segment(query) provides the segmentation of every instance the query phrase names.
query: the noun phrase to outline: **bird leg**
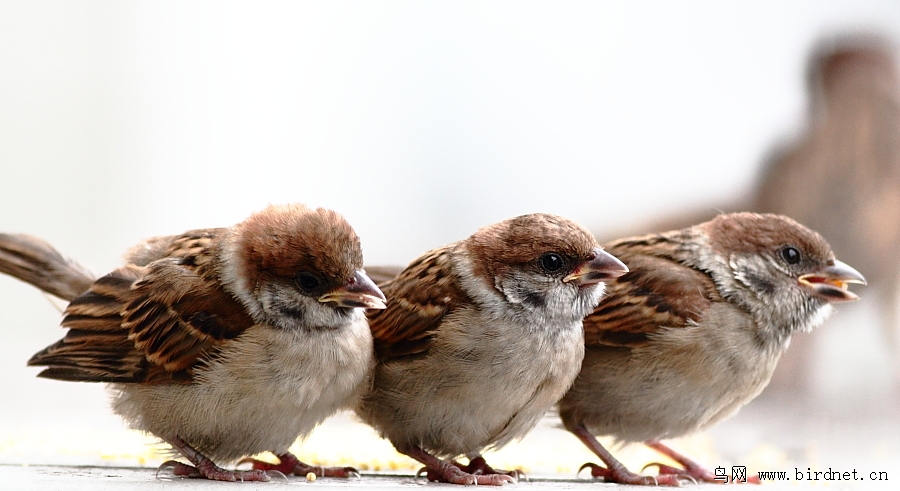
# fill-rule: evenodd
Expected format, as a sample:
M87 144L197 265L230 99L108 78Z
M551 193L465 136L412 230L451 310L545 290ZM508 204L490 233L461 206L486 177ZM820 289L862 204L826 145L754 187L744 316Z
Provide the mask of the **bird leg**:
M485 474L470 473L464 470L462 465L445 461L430 454L417 445L396 449L425 465L417 474L417 476L425 472L428 481L439 481L453 484L474 485L503 485L507 483L517 483L517 478L511 475L495 473Z
M516 478L517 480L526 477L523 471L516 469L511 471L505 470L495 469L488 464L487 463L483 456L479 455L478 456L470 459L468 464L464 465L456 461L450 462L465 472L475 475L483 475L496 474L507 475Z
M281 463L273 464L255 459L249 458L241 460L241 463L251 463L254 470L268 471L273 470L279 471L286 475L292 475L305 476L312 472L318 477L342 477L359 476L359 472L354 467L326 467L309 465L299 460L296 456L289 452L276 455Z
M644 467L656 466L660 475L674 475L688 477L699 482L718 483L722 483L722 480L716 480L714 475L709 471L693 460L679 453L658 441L649 441L645 443L648 447L673 460L684 468L679 468L659 463L652 463ZM748 483L760 484L758 477L749 477L747 480Z
M271 480L266 472L261 470L241 471L233 471L222 469L205 456L178 437L175 437L167 441L194 465L192 466L172 460L164 462L158 469L172 468L173 474L180 477L204 478L212 480L233 482L240 481L259 481L266 482Z
M605 467L592 463L585 463L579 470L590 468L592 477L601 477L606 482L637 485L657 485L680 486L682 476L671 474L661 474L657 476L644 476L631 472L597 441L595 437L582 425L578 425L570 431L577 437L594 453L604 462Z

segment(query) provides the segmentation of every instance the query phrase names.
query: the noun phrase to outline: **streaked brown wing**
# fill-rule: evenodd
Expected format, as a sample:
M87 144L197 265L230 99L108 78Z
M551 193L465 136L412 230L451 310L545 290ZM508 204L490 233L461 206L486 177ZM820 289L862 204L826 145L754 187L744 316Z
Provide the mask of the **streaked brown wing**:
M450 257L451 245L425 254L412 263L395 278L379 286L389 301L386 310L367 310L369 322L375 341L375 349L380 360L422 354L428 350L434 331L445 316L458 306L469 301L454 278L448 274L451 270Z
M181 248L169 257L155 261L146 266L130 265L119 269L95 281L89 291L78 297L67 307L62 325L70 329L63 339L32 357L28 364L49 366L39 376L68 380L116 382L190 382L192 369L206 357L212 355L223 342L236 337L254 323L239 303L221 287L216 279L211 247L193 247L190 253ZM198 240L209 241L213 237L206 237Z
M672 237L656 235L641 238L618 241L607 246L606 250L627 264L630 271L618 279L607 282L607 292L596 309L584 321L586 346L602 346L633 347L646 343L649 335L663 328L683 327L700 320L702 313L712 302L721 300L713 281L708 275L679 261L678 242Z
M37 376L54 379L77 381L127 382L138 382L144 378L148 367L145 358L128 338L128 330L122 327L122 308L129 300L132 294L130 287L144 272L144 268L126 266L101 277L92 284L89 290L76 298L67 307L63 325L69 329L64 338L34 355L27 364L33 366L48 366Z
M186 266L184 259L167 258L151 263L145 276L132 287L134 297L123 310L123 327L129 330L128 337L152 365L157 365L170 372L176 372L193 367L204 353L213 353L220 342L234 338L253 325L253 321L242 306L230 295L222 289L219 282L198 274L198 268Z

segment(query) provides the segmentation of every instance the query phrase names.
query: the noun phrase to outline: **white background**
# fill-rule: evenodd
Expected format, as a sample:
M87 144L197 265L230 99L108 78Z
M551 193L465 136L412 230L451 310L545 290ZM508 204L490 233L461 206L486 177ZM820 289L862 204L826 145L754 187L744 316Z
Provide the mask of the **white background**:
M483 225L526 212L545 211L571 217L598 232L636 228L661 214L733 201L749 191L766 151L801 131L807 114L804 75L807 53L824 36L871 28L896 41L900 38L900 3L895 1L597 2L160 2L0 1L0 231L29 233L46 239L99 274L116 267L122 252L141 238L202 227L231 225L268 204L295 201L333 208L344 214L360 234L368 264L405 263L426 250L464 237ZM2 358L2 430L16 439L33 432L120 424L107 408L100 387L33 379L37 370L24 367L30 355L61 336L58 312L31 288L5 277L0 278L0 337L7 349Z

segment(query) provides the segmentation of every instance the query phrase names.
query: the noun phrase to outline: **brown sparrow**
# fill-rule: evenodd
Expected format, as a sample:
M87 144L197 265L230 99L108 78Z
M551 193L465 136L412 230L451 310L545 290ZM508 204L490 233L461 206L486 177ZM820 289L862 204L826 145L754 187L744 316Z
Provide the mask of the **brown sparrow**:
M775 151L763 168L752 207L757 211L787 214L822 233L845 259L865 272L874 296L864 299L877 304L895 359L895 369L900 368L900 311L900 210L900 71L897 64L897 49L885 40L863 36L825 39L810 57L808 72L810 110L808 128L800 139ZM810 360L799 360L792 373L803 375L811 364ZM789 356L798 353L796 342Z
M353 402L370 378L373 361L371 335L363 310L385 308L385 296L364 273L359 239L346 221L334 211L289 205L269 207L231 228L193 230L180 235L150 239L126 253L126 265L92 282L65 310L62 325L70 329L63 339L34 355L28 364L48 367L38 376L62 380L109 382L114 395L113 408L131 427L155 434L188 459L193 466L172 461L165 463L177 475L223 480L270 480L265 468L241 473L220 468L213 461L232 461L269 450L281 458L281 464L268 467L285 472L348 475L353 469L310 467L287 451L296 438L308 435L321 421ZM18 259L25 263L20 278L66 299L73 292L49 288L42 277L28 274L28 262L54 264L56 273L49 276L73 287L84 284L75 267L51 252L41 255L41 242L5 235L0 250L12 250L10 236L20 239ZM0 268L16 275L13 267Z
M737 213L718 216L710 221L681 230L618 240L607 244L606 249L629 265L630 272L608 283L608 292L603 302L584 321L586 351L583 366L573 386L558 405L563 424L603 460L605 467L589 463L593 476L620 483L678 485L681 478L715 482L713 474L658 442L701 430L729 417L763 390L793 333L808 331L822 323L831 310L831 303L855 300L859 297L846 289L848 283L866 283L860 272L837 260L822 236L789 218L778 215ZM627 470L594 438L595 434L611 436L622 442L644 442L685 467L681 469L659 464L660 476L640 476Z
M864 34L822 39L810 55L807 64L809 112L804 132L797 138L777 143L762 163L756 183L745 191L746 196L661 216L637 229L602 231L601 242L617 237L681 228L714 218L716 210L731 211L747 210L788 215L827 237L834 251L865 274L869 285L864 301L876 304L895 355L896 378L900 380L900 258L900 68L897 63L897 47L887 40ZM816 345L822 338L815 336L796 336L780 361L766 394L776 391L792 399L809 387Z
M517 480L517 471L502 473L489 467L480 454L487 448L498 448L526 434L567 390L579 370L583 354L582 318L594 309L604 290L603 281L627 272L625 265L601 249L588 231L568 220L548 214L530 214L483 227L467 239L430 251L414 261L396 277L381 286L392 301L386 310L369 312L377 361L372 389L361 398L356 410L360 417L393 443L397 450L423 463L429 479L453 483L500 485ZM442 460L466 455L469 465Z

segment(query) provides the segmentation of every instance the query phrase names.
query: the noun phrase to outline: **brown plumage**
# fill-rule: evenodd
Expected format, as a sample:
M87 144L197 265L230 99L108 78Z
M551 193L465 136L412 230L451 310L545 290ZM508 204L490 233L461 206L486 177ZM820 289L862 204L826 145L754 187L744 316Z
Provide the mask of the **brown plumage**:
M808 70L809 114L808 126L801 138L775 150L763 167L751 206L758 211L788 214L823 234L839 254L865 274L873 290L864 301L878 305L896 371L900 366L900 257L900 72L897 65L897 49L885 40L866 36L846 37L824 40L810 57ZM789 355L792 362L791 371L783 374L792 394L802 387L812 364L812 347L795 344ZM893 377L900 379L900 370Z
M778 150L764 167L754 207L760 211L786 213L819 231L840 251L867 273L872 285L886 284L895 286L900 279L900 229L900 77L895 60L896 52L886 43L871 38L824 44L811 56L809 75L811 125L804 137L790 147Z
M373 341L361 308L384 308L384 296L362 271L360 241L345 220L333 211L292 205L269 207L231 228L194 230L177 236L153 238L129 251L124 266L92 282L88 289L72 300L64 313L63 326L69 329L63 339L33 356L28 364L48 367L39 375L64 380L110 382L114 395L113 407L133 428L148 431L169 443L191 461L194 467L170 461L176 474L226 480L269 480L263 469L242 473L220 469L213 460L231 461L269 450L282 458L281 466L269 466L285 472L347 475L352 469L316 469L298 461L286 449L299 436L306 436L319 422L352 402L370 376ZM43 257L39 247L32 247L26 261L36 265L58 260L51 247ZM55 277L76 287L81 279L76 268ZM42 277L26 276L20 278L46 290Z
M37 285L46 292L65 300L70 301L88 289L94 280L93 275L76 262L64 256L43 240L28 235L0 233L0 272L20 279L31 284Z
M234 339L255 323L235 297L225 291L218 278L216 248L226 229L210 229L190 232L174 238L162 256L146 266L127 265L95 281L86 292L73 300L65 310L62 326L70 329L63 339L33 356L29 365L48 366L39 376L64 380L104 382L193 382L192 369L202 363L204 355L215 356L223 342Z
M371 313L369 317L375 343L375 349L379 359L384 360L425 353L430 345L435 331L444 317L453 310L472 301L461 288L458 282L450 273L452 269L452 258L451 247L445 247L428 252L409 265L403 273L403 277L381 285L389 290L392 296L391 308Z
M799 136L777 143L761 163L757 180L750 185L742 197L672 214L662 214L651 223L634 230L597 231L602 243L621 236L678 229L711 219L721 212L744 210L788 215L822 234L840 257L864 273L871 288L863 302L876 305L882 318L888 344L893 351L894 370L900 369L900 237L900 72L897 65L898 50L891 42L867 34L831 37L822 40L809 56L807 66L808 118ZM794 400L808 388L819 336L797 336L781 360L767 392L780 391L784 397ZM900 370L894 378L900 380Z
M763 390L793 333L808 331L825 320L831 303L858 299L846 287L849 282L865 282L861 274L837 260L823 237L785 216L736 212L687 229L614 241L605 247L629 266L630 272L608 283L606 298L584 321L586 351L582 368L572 388L559 403L560 416L566 428L571 431L604 461L604 466L588 464L594 476L622 483L676 485L684 478L716 482L710 472L658 442L662 439L673 438L706 428L733 414ZM681 469L660 465L659 477L640 476L627 470L593 436L606 435L627 442L644 442L685 466Z
M701 313L709 307L711 303L722 300L714 284L710 283L705 273L692 268L672 268L679 254L677 241L661 235L651 235L639 239L619 241L606 245L616 251L620 260L629 265L630 273L614 282L616 295L606 297L590 316L589 329L585 329L585 345L590 346L627 346L632 347L647 344L651 336L662 326L680 328L699 321Z
M622 274L627 268L598 247L594 238L580 226L554 215L534 214L511 219L483 228L464 240L427 252L382 286L391 300L387 310L369 313L377 361L373 385L355 409L362 419L391 441L397 450L423 463L429 479L461 484L502 484L515 481L516 473L497 472L480 457L483 450L502 446L524 435L568 388L579 368L583 351L582 319L596 304L603 291L602 281ZM461 456L469 458L467 465L445 461Z

